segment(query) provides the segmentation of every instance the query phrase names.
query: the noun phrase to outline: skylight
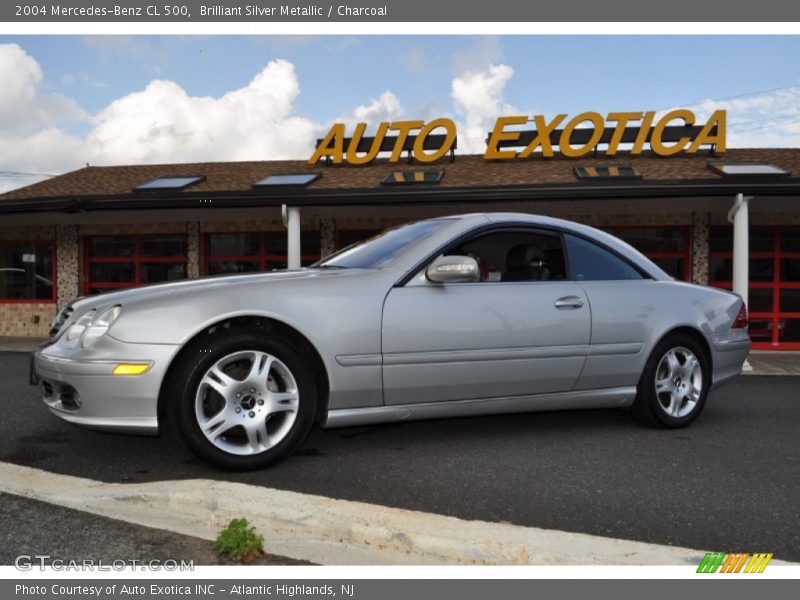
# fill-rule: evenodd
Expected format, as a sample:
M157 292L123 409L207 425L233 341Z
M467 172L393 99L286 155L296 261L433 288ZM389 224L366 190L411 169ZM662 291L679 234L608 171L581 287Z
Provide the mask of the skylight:
M181 190L205 180L206 176L167 176L154 179L134 187L134 191L174 190Z
M444 174L444 170L409 170L405 171L392 171L380 182L384 185L397 185L420 184L435 184L440 182Z
M641 179L643 175L630 165L587 165L585 166L576 166L574 169L576 175L579 179L590 180L623 179Z
M783 169L775 165L767 163L709 163L709 167L714 171L724 176L779 176L786 177L790 176L790 172Z
M254 183L252 187L273 186L304 186L309 184L321 177L321 173L298 173L294 174L276 174L265 177Z

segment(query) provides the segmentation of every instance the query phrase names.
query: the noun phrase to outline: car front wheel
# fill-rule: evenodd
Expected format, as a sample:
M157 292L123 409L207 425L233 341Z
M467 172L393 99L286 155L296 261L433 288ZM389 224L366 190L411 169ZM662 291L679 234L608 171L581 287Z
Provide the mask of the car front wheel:
M172 404L174 420L182 437L192 451L202 459L221 468L235 470L250 470L264 467L289 455L304 441L314 422L317 402L315 380L307 360L286 339L245 332L230 332L209 347L199 346L190 350L177 370L178 393Z
M636 399L631 409L632 416L645 425L673 428L685 427L690 424L701 412L705 403L710 383L711 376L708 359L703 347L689 335L673 335L662 340L653 351L645 366L638 386Z

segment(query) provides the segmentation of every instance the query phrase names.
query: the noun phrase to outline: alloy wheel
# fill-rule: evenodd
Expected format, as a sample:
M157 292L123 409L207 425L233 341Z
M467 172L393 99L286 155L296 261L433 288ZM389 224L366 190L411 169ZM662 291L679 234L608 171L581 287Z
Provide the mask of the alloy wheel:
M675 418L681 418L691 414L700 399L703 389L703 374L700 362L693 352L684 347L676 347L667 351L660 361L656 370L655 381L655 389L659 407L669 416Z
M251 455L263 452L277 445L288 435L297 417L299 405L299 392L295 377L284 363L274 356L262 351L246 350L230 354L215 362L205 373L199 383L195 398L195 415L201 431L212 444L227 453L239 455Z

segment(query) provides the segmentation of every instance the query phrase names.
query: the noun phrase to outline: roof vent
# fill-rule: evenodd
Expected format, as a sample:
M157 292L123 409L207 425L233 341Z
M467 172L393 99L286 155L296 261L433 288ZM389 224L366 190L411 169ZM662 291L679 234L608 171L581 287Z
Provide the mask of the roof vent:
M574 167L574 171L578 179L585 180L607 180L612 179L616 180L623 179L641 179L642 175L633 166L627 165L617 165L603 164L601 165L586 165Z
M381 182L382 185L403 185L426 184L438 184L442 179L444 175L444 170L397 170L389 173Z
M712 171L725 177L789 177L791 173L782 168L772 164L766 163L744 162L709 162L708 165Z
M275 174L269 175L259 180L253 184L253 187L288 186L305 186L315 181L321 177L321 173L284 173L282 174Z
M169 190L171 191L182 190L206 180L206 176L165 176L150 180L133 188L133 191L154 191Z

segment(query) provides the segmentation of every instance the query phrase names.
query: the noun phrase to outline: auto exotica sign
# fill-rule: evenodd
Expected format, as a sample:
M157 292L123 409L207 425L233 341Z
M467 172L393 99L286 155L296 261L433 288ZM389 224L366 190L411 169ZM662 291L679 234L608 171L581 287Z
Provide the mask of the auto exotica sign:
M547 158L559 155L572 158L582 157L600 149L607 156L615 156L621 149L633 155L640 154L647 148L657 156L671 156L680 153L695 154L701 146L713 146L717 154L726 151L726 110L715 111L703 125L697 125L695 113L687 109L674 109L656 119L656 111L638 112L611 112L604 117L598 112L583 112L570 119L564 113L549 119L542 115L501 116L488 135L484 158L488 160L515 160L539 156ZM346 136L345 124L336 122L318 143L309 163L314 164L322 159L338 164L362 165L371 162L382 152L389 153L388 162L398 162L405 151L421 164L435 161L454 151L457 138L456 124L449 118L439 118L428 122L420 120L381 122L374 137L364 137L367 123L358 123L351 137ZM532 121L534 130L524 130L524 126Z

